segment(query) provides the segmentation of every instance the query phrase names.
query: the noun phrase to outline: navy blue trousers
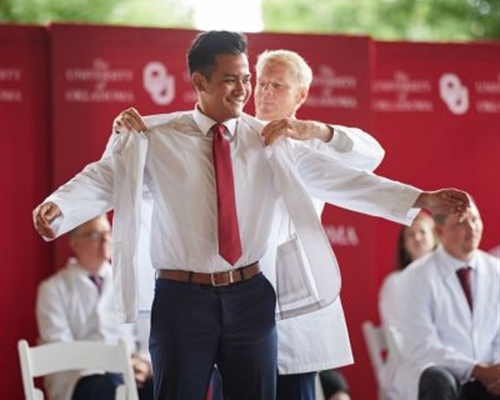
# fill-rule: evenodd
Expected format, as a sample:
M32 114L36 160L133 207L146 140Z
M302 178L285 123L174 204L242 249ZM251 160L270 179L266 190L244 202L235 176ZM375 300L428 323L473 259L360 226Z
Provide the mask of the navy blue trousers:
M276 295L272 286L261 273L248 280L226 286L216 287L162 279L157 279L151 317L150 351L153 365L155 392L155 400L204 400L210 380L214 364L217 365L223 384L224 396L234 400L274 400L276 392L277 342L275 320Z
M77 382L72 396L72 400L115 400L115 395L116 387L124 383L122 374L106 373L104 374L96 374L83 377ZM139 400L153 400L153 384L151 379L146 381L143 387L139 388L138 389Z
M316 396L315 385L315 380L316 372L309 372L311 373L279 375L277 379L277 393L276 400L315 400Z
M422 374L419 381L419 400L499 400L500 396L496 396L488 392L484 386L478 381L472 381L461 386L458 380L447 368L434 366L426 369Z

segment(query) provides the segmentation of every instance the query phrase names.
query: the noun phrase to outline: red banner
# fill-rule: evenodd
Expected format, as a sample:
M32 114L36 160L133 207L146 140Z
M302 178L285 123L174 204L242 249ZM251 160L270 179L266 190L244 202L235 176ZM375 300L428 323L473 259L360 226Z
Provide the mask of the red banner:
M486 44L456 44L374 43L376 66L373 86L374 96L373 103L375 124L378 138L387 149L387 156L379 170L393 178L430 190L446 187L455 187L468 191L476 200L484 221L484 232L481 246L485 251L500 243L500 91L500 45L496 43ZM397 230L396 226L378 223L380 233L377 242L380 277L393 268Z
M47 30L43 28L1 26L0 90L2 238L1 317L13 328L3 333L2 360L16 360L15 341L21 337L35 338L34 299L38 282L56 266L63 266L69 253L65 238L56 242L55 264L49 258L50 245L44 244L31 228L31 210L48 192L68 180L86 164L100 157L110 133L112 120L123 109L136 105L143 114L162 113L193 108L196 97L187 75L186 52L197 31L183 30L55 24ZM299 51L313 68L314 79L308 100L297 114L300 118L359 127L375 135L388 152L378 173L427 189L454 186L470 191L477 201L486 225L482 248L488 249L499 243L499 191L500 73L498 44L447 45L443 44L375 43L365 37L277 34L248 34L252 71L258 54L264 50L284 48ZM323 224L339 260L343 278L342 294L356 365L343 369L352 387L352 398L372 398L377 392L361 331L361 323L368 319L377 320L377 297L379 283L393 264L398 225L329 206L324 211ZM17 369L2 365L3 378L1 393L12 399L19 398L20 386ZM14 380L6 376L6 371L16 371ZM47 59L48 39L51 45L51 60ZM253 103L245 111L254 113Z
M43 242L33 229L31 214L33 208L50 189L50 176L49 93L48 34L44 28L0 25L0 202L1 206L0 297L0 322L2 329L0 368L2 381L0 391L2 398L15 400L23 398L16 342L23 337L32 344L36 343L37 334L34 309L36 292L39 282L52 271L50 252L52 247Z

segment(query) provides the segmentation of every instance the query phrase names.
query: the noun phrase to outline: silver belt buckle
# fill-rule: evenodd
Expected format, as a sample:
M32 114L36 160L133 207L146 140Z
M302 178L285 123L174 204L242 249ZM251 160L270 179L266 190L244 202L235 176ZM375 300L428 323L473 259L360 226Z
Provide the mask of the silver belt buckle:
M225 272L222 274L228 273L229 275L229 282L227 282L217 283L215 280L215 275L218 273L212 273L210 274L212 287L213 286L216 287L222 286L226 286L234 282L233 273L233 271L231 270L226 272Z

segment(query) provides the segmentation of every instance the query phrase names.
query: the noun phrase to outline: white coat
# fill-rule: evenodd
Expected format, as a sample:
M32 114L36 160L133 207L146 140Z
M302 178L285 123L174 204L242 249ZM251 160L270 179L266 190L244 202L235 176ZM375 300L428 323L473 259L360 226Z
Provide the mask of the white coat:
M278 338L278 370L280 374L294 374L335 368L351 364L353 359L349 337L340 297L330 305L322 309L296 317L277 320ZM335 134L334 139L328 145L318 140L308 141L308 145L326 153L345 164L363 170L373 171L380 163L384 156L384 150L373 137L359 129L334 125ZM154 290L154 276L151 268L140 268L139 273L139 309L142 316L149 316ZM295 234L293 226L286 211L279 208L275 218L272 243L284 243ZM276 287L276 247L273 246L260 261L262 269L272 284ZM168 116L146 116L146 122L150 127L164 122ZM143 220L150 221L151 203L144 199L142 212L147 216ZM147 251L140 251L141 266L149 265ZM325 203L314 200L316 211L320 217ZM149 225L143 223L142 229L149 233ZM109 147L105 156L112 151ZM147 242L141 245L147 249Z
M339 296L331 305L316 311L294 317L277 320L278 340L278 371L280 375L291 374L298 374L336 368L354 363L343 307ZM309 145L326 153L345 164L364 170L373 171L382 161L384 154L384 150L373 137L358 129L339 126L334 126L337 138L327 146L317 141L309 141ZM275 217L273 232L273 242L284 243L295 235L293 224L284 209L278 208ZM264 272L272 284L276 286L276 248L272 247L260 262ZM314 205L320 217L325 203L314 199Z
M410 208L421 191L413 187L341 167L340 163L317 151L306 148L304 144L284 139L267 149L274 179L298 235L300 251L306 254L305 265L301 264L296 268L305 267L308 271L293 270L288 266L288 277L306 277L307 289L307 304L298 303L294 291L278 291L278 302L288 317L328 306L336 299L340 288L340 277L335 258L309 197L295 167L295 162L314 163L311 173L328 181L327 187L307 187L311 194L345 208L384 218L409 225L419 210ZM143 173L148 147L148 137L134 133L120 135L113 150L113 156L89 165L77 176L45 200L55 202L62 211L62 216L55 221L53 227L59 235L96 215L106 211L114 206L113 261L116 267L117 291L122 296L117 299L124 320L131 321L137 317L138 301L137 271L141 221L141 207L143 187ZM263 125L257 120L244 114L241 119L258 133ZM331 166L336 169L337 174L322 174ZM297 204L298 193L304 201ZM288 282L294 290L297 282ZM302 240L303 236L315 240Z

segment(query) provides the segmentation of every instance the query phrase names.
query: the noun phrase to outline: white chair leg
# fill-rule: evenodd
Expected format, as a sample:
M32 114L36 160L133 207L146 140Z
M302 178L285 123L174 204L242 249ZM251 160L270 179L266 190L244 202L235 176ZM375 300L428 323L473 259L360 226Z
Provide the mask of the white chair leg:
M116 390L115 400L127 400L127 389L125 385L121 385L117 387Z

